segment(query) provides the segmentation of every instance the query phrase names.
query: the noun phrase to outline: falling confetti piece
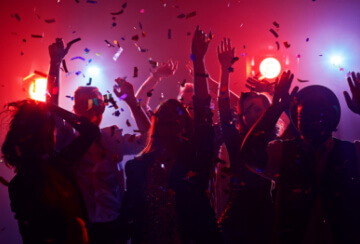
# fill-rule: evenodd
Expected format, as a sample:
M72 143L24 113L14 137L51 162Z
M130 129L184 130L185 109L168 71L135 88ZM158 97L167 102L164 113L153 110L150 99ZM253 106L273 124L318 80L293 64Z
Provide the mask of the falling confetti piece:
M181 87L185 87L186 81L186 79L184 79L180 84Z
M299 54L297 54L296 57L299 58L302 56Z
M156 68L158 66L158 62L155 61L150 58L148 59L150 60L148 60L150 64L152 67L152 68Z
M100 53L96 53L96 56L101 56L101 54ZM88 61L91 62L91 59Z
M39 35L31 34L31 37L34 38L43 38L43 35Z
M285 48L289 48L291 45L286 41L282 42L284 43Z
M278 41L276 41L277 49L278 51L280 49L280 45Z
M122 5L123 6L121 7L125 9L127 6L127 2L126 2Z
M134 67L134 73L133 77L135 78L138 77L138 67Z
M344 68L340 68L340 71L344 71Z
M187 16L183 13L179 15L176 17L181 19L186 17Z
M64 70L65 73L68 73L68 71L65 60L64 58L62 61L62 66Z
M110 41L104 40L107 44L108 47L114 47L114 45L109 42Z
M116 27L117 24L114 22L113 24L112 22L112 27Z
M274 21L273 24L276 28L279 28L280 27L278 23Z
M20 21L20 18L18 14L16 12L15 14L15 18L19 21Z
M151 97L153 94L151 93L155 90L153 89L151 89L151 90L147 92L147 97Z
M34 73L35 74L42 76L42 77L47 78L48 75L42 72L35 70Z
M81 74L81 71L78 71L74 74L79 75Z
M143 9L141 9L140 12L142 14L146 11Z
M306 42L310 41L309 40L309 38L306 38Z
M171 39L171 29L168 29L168 39Z
M67 43L67 47L71 46L72 45L77 42L81 41L81 38L77 38Z
M191 54L190 57L193 62L195 59L195 55L193 54Z
M54 23L55 21L55 19L48 19L44 20L46 23Z
M123 13L125 11L123 9L118 12L112 13L109 14L114 15L119 15Z
M71 58L71 60L79 59L83 61L85 61L85 58L84 58L80 56L76 56L76 57Z
M142 31L143 27L141 23L140 21L139 23L139 27Z
M270 29L270 32L277 38L278 38L278 34L276 33L277 32L272 29Z
M92 78L90 76L89 78L89 82L85 84L88 86L90 86L92 82Z
M185 18L187 19L192 17L196 16L196 11L194 11L192 12L187 14Z
M138 35L134 35L132 38L132 40L137 41L138 41L139 37Z
M87 0L87 4L88 3L96 4L97 2L98 1L88 0Z
M303 83L304 82L309 82L309 80L296 79L298 80L298 81Z
M131 127L131 125L128 119L126 121L126 125L129 127Z
M123 48L121 47L119 47L118 51L114 54L113 59L115 61L117 61L118 58L123 51Z

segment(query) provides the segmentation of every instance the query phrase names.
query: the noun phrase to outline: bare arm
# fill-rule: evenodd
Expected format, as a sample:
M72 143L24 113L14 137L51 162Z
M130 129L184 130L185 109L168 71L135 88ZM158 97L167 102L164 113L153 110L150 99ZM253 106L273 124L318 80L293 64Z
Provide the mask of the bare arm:
M175 74L176 71L178 66L178 62L177 61L173 62L170 58L170 60L164 63L163 63L158 67L155 70L144 82L140 87L136 93L136 99L141 102L140 103L142 108L146 111L148 110L148 106L150 99L149 92L151 93L158 83L162 78L169 77Z
M141 106L138 106L136 98L134 94L134 89L131 83L128 82L119 78L115 80L120 86L120 91L118 91L118 89L114 87L114 92L117 97L120 97L126 94L126 96L124 100L127 104L129 107L137 125L139 130L140 130L141 134L145 134L149 129L150 127L150 123L149 119L145 113Z
M257 170L259 165L267 165L267 158L266 149L269 141L272 140L272 132L278 119L283 111L288 108L291 101L297 92L299 87L295 87L289 95L289 91L294 75L288 71L283 73L281 77L276 86L272 105L266 111L261 118L252 128L247 135L244 141L240 151L241 156L244 160L249 168L253 170L255 173L262 174Z

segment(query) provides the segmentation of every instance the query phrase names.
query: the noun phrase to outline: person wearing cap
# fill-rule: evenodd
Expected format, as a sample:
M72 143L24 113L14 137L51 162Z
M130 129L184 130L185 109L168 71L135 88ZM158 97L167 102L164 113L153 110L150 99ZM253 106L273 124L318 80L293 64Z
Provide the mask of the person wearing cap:
M360 243L360 165L358 156L360 152L359 142L352 143L333 138L332 134L337 128L340 118L340 104L338 99L332 91L324 86L314 85L306 87L299 91L296 86L289 95L289 91L294 75L288 71L283 73L276 86L273 102L263 116L249 132L239 152L249 168L259 175L275 181L278 189L276 202L275 243ZM281 114L290 105L291 121L300 133L299 137L289 140L274 140L267 144L267 139L271 134L271 130ZM349 108L355 113L360 114L360 74L352 73L352 77L348 79L353 99L345 91L345 97Z

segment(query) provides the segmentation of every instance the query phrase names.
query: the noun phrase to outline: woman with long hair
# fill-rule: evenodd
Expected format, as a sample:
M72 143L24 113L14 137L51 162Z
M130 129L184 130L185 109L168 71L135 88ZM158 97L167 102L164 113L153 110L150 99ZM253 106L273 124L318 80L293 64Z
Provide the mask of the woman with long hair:
M26 100L21 102L12 104L17 111L13 118L10 128L2 148L5 161L8 165L15 168L16 174L9 184L9 192L12 210L15 214L24 243L87 243L87 235L84 223L87 218L83 202L76 185L72 167L86 152L99 134L99 129L88 120L77 116L54 105L30 100ZM54 137L55 121L54 116L62 118L81 134L74 141L60 152L54 152Z

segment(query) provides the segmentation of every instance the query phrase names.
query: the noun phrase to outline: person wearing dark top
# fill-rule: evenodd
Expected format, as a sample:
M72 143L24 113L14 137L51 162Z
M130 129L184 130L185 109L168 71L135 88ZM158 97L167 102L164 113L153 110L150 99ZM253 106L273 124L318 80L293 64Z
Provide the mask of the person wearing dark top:
M39 102L31 100L27 100L11 104L17 112L14 116L8 133L2 148L5 161L8 165L15 168L16 174L9 184L9 193L12 209L18 222L20 232L24 243L87 243L87 235L84 223L87 218L82 199L76 186L71 166L77 162L85 153L99 134L99 129L88 120L77 116L52 104ZM54 115L63 119L81 134L71 144L59 152L54 152L54 134L55 124Z
M218 48L218 56L221 67L221 80L218 98L221 128L223 139L229 154L230 164L230 170L232 174L231 183L231 191L229 200L218 221L221 230L226 243L269 243L271 239L272 228L274 211L270 191L272 182L255 174L248 169L239 154L242 143L248 131L262 115L270 105L270 101L265 95L254 92L249 92L241 94L238 106L238 129L237 129L230 109L229 90L229 76L232 64L235 57L235 48L232 49L230 40L225 39ZM272 140L276 135L276 128L274 125L273 129Z
M152 119L152 123L148 145L139 157L127 162L126 166L127 186L121 211L130 239L134 243L222 243L221 235L216 223L215 214L206 195L209 173L213 160L213 133L210 105L210 99L207 86L207 76L205 72L204 58L209 42L205 34L197 26L192 43L192 54L194 58L195 84L194 105L194 123L182 103L174 99L169 100L160 105Z
M289 71L283 73L276 87L273 103L252 129L245 140L240 153L249 167L258 174L276 182L278 189L276 203L275 243L311 244L320 243L352 243L360 243L360 208L360 162L359 158L360 152L359 142L352 143L333 138L332 133L337 127L340 120L340 104L335 94L328 88L318 85L312 85L304 88L297 93L297 86L289 95L289 90L294 76ZM268 138L270 134L270 129L284 109L288 108L290 103L290 118L300 133L299 137L289 140L275 140L269 143L264 143L264 139ZM349 108L355 113L360 114L360 74L352 73L348 80L353 98L345 91L345 97Z

